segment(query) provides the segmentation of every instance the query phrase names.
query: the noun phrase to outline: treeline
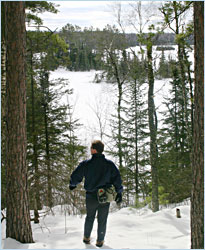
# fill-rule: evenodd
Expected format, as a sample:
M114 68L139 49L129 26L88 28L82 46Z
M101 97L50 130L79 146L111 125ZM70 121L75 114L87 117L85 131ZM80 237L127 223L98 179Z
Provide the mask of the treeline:
M92 28L94 27L81 29L79 26L67 23L58 33L61 38L69 45L68 51L68 55L70 59L70 62L67 66L68 69L72 71L87 71L92 69L96 70L100 70L103 66L103 62L99 56L98 46L101 38L105 39L106 35L107 29L109 29L109 25L102 30ZM159 33L155 32L153 36L153 45L158 46L159 51L161 49L160 45L164 45L163 49L168 50L175 49L170 45L177 45L177 35L173 33ZM116 40L122 40L123 37L125 47L128 48L135 46L143 45L147 44L145 42L141 41L137 34L124 34L115 27L112 27L117 30L116 36ZM185 40L187 44L192 45L193 43L193 32L192 32L186 36ZM147 40L149 35L148 33L144 33L144 37L145 41ZM62 57L62 54L58 55Z
M176 38L176 34L172 33L163 33L161 34L157 34L154 40L155 40L153 44L154 45L177 45ZM130 34L126 34L126 38L128 42L129 46L130 47L134 46L138 46L140 43L139 39L137 37L136 39L136 34L132 33ZM189 35L186 40L187 44L193 45L194 43L194 37L193 33ZM147 36L149 35L145 33Z

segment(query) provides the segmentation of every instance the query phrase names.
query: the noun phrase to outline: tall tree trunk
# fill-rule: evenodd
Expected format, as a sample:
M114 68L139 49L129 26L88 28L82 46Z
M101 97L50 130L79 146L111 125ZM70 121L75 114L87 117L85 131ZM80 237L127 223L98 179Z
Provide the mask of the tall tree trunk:
M49 80L49 74L46 72L44 72L42 78L42 87L44 98L43 102L44 116L44 122L45 134L46 154L45 159L46 157L47 176L47 204L51 209L53 205L52 188L52 181L51 172L50 153L50 147L49 132L48 115L49 111L48 108L48 104Z
M6 51L5 34L5 22L6 24L5 15L5 2L2 2L1 5L1 27L2 31L1 44L1 99L2 104L1 107L1 114L3 120L5 117L5 103L6 85Z
M188 105L187 97L186 82L186 78L184 60L185 62L184 55L184 45L180 40L177 45L178 45L178 60L180 72L180 77L182 88L183 99L184 105L184 117L185 125L188 135L188 144L190 149L191 147L191 141L190 143L191 137L191 130L189 124L189 118L187 105ZM179 9L178 4L176 1L173 1L173 6L175 15L176 29L176 35L179 35L180 33L179 27L180 27L179 21L179 17L178 13ZM184 149L183 150L184 152Z
M173 99L175 99L174 108L174 118L175 134L175 161L176 167L178 170L179 160L179 135L178 122L177 105L177 91L176 80L175 78L174 87L174 94L175 98Z
M120 79L120 74L118 69L117 64L113 56L112 52L108 51L108 52L110 59L112 65L114 69L114 75L118 85L118 104L117 108L118 124L118 147L119 165L119 169L122 175L123 170L122 155L123 157L122 148L122 123L121 112L122 106L121 108L122 96L123 92L122 89L124 81Z
M6 54L5 33L5 2L1 2L1 203L2 209L4 209L6 205L6 179L5 175L6 175L5 163L5 159L6 151L5 153L6 147L6 133L5 112L6 104L5 106L6 90Z
M118 106L117 110L118 114L118 142L119 158L119 169L121 173L123 168L122 157L122 123L121 112L122 106L121 108L122 96L122 84L119 80L118 82Z
M150 158L152 177L152 211L155 212L159 210L158 191L158 174L157 163L158 159L157 138L157 123L155 106L154 101L154 78L152 62L152 45L148 43L147 48L148 68L148 81L149 85L148 98L148 113L149 119L150 139Z
M138 147L138 111L137 94L137 81L135 78L134 85L134 99L135 115L135 190L136 196L135 194L136 200L136 202L138 202L139 194L139 164Z
M7 56L6 71L7 75L6 88L6 103L7 109L6 113L7 137L6 157L7 161L6 163L7 171L7 194L6 227L6 237L11 237L23 243L29 243L33 242L30 220L30 216L28 196L27 174L26 155L27 147L26 128L26 84L25 77L26 79L25 64L26 43L25 36L25 2L21 1L10 1L5 2L6 22L5 32L6 36L6 46Z
M30 59L31 73L31 89L32 109L32 133L33 153L33 158L32 162L34 171L34 193L33 197L34 201L34 221L35 223L39 223L39 217L38 209L42 209L40 199L40 193L39 182L40 184L39 177L38 161L37 146L37 141L36 126L35 103L35 90L34 85L33 66L33 57L32 44L32 40L31 43Z
M184 47L183 49L183 55L184 53L185 62L187 70L189 86L189 94L191 102L191 112L190 110L191 114L191 135L190 142L192 146L193 130L194 110L194 99L193 94L194 96L193 91L193 80L191 76L191 65L188 59L187 53L186 52Z
M195 106L194 119L194 125L193 148L192 161L193 179L193 183L191 199L191 249L204 249L204 55L204 2L195 1L194 4L194 24L195 46L195 91L194 102Z

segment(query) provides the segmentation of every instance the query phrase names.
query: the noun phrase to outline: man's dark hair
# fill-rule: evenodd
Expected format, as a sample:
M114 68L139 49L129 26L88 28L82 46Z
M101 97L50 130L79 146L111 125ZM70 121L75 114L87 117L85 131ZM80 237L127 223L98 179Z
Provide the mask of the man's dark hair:
M100 140L96 140L92 142L91 147L93 149L97 149L95 150L99 153L102 153L104 150L104 145Z

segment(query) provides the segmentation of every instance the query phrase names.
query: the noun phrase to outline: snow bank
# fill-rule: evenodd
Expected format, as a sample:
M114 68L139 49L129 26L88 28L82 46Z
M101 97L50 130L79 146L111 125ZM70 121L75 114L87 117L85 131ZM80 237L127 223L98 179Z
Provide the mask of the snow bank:
M103 249L190 249L190 205L185 205L183 206L178 206L181 212L181 218L176 218L176 208L168 208L154 213L148 208L137 209L133 208L123 208L117 211L110 213L108 219L107 232ZM5 249L96 249L95 243L97 232L97 220L95 222L91 238L91 245L85 245L82 241L85 215L81 216L65 216L62 208L58 206L59 207L54 208L55 215L50 214L40 220L40 224L35 224L32 222L33 235L35 243L31 244L22 244L10 238L5 239L5 221L3 222L2 229L2 248Z

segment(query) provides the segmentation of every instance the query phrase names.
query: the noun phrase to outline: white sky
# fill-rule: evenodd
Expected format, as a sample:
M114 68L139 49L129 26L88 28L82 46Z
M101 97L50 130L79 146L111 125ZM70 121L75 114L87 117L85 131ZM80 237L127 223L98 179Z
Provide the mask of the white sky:
M42 17L44 21L44 25L48 26L50 29L54 30L57 28L59 30L68 23L82 27L90 27L92 24L94 28L95 27L103 28L106 24L111 22L111 13L109 13L107 7L109 3L109 1L57 1L52 1L56 4L59 4L60 6L56 8L60 11L56 14L46 13L39 17Z
M116 18L113 12L113 6L117 3L115 2L121 3L123 7L122 16L126 17L128 13L127 9L129 3L133 3L133 1L102 1L96 0L98 1L49 1L61 6L56 8L60 11L56 14L46 12L39 16L44 20L44 25L53 31L56 29L59 31L62 27L69 23L71 24L80 26L81 28L93 26L95 28L103 29L107 24L113 25L116 24ZM155 1L152 4L152 8L148 8L154 10L154 5L160 2ZM142 1L143 4L149 3L149 1ZM129 29L125 31L129 31Z

